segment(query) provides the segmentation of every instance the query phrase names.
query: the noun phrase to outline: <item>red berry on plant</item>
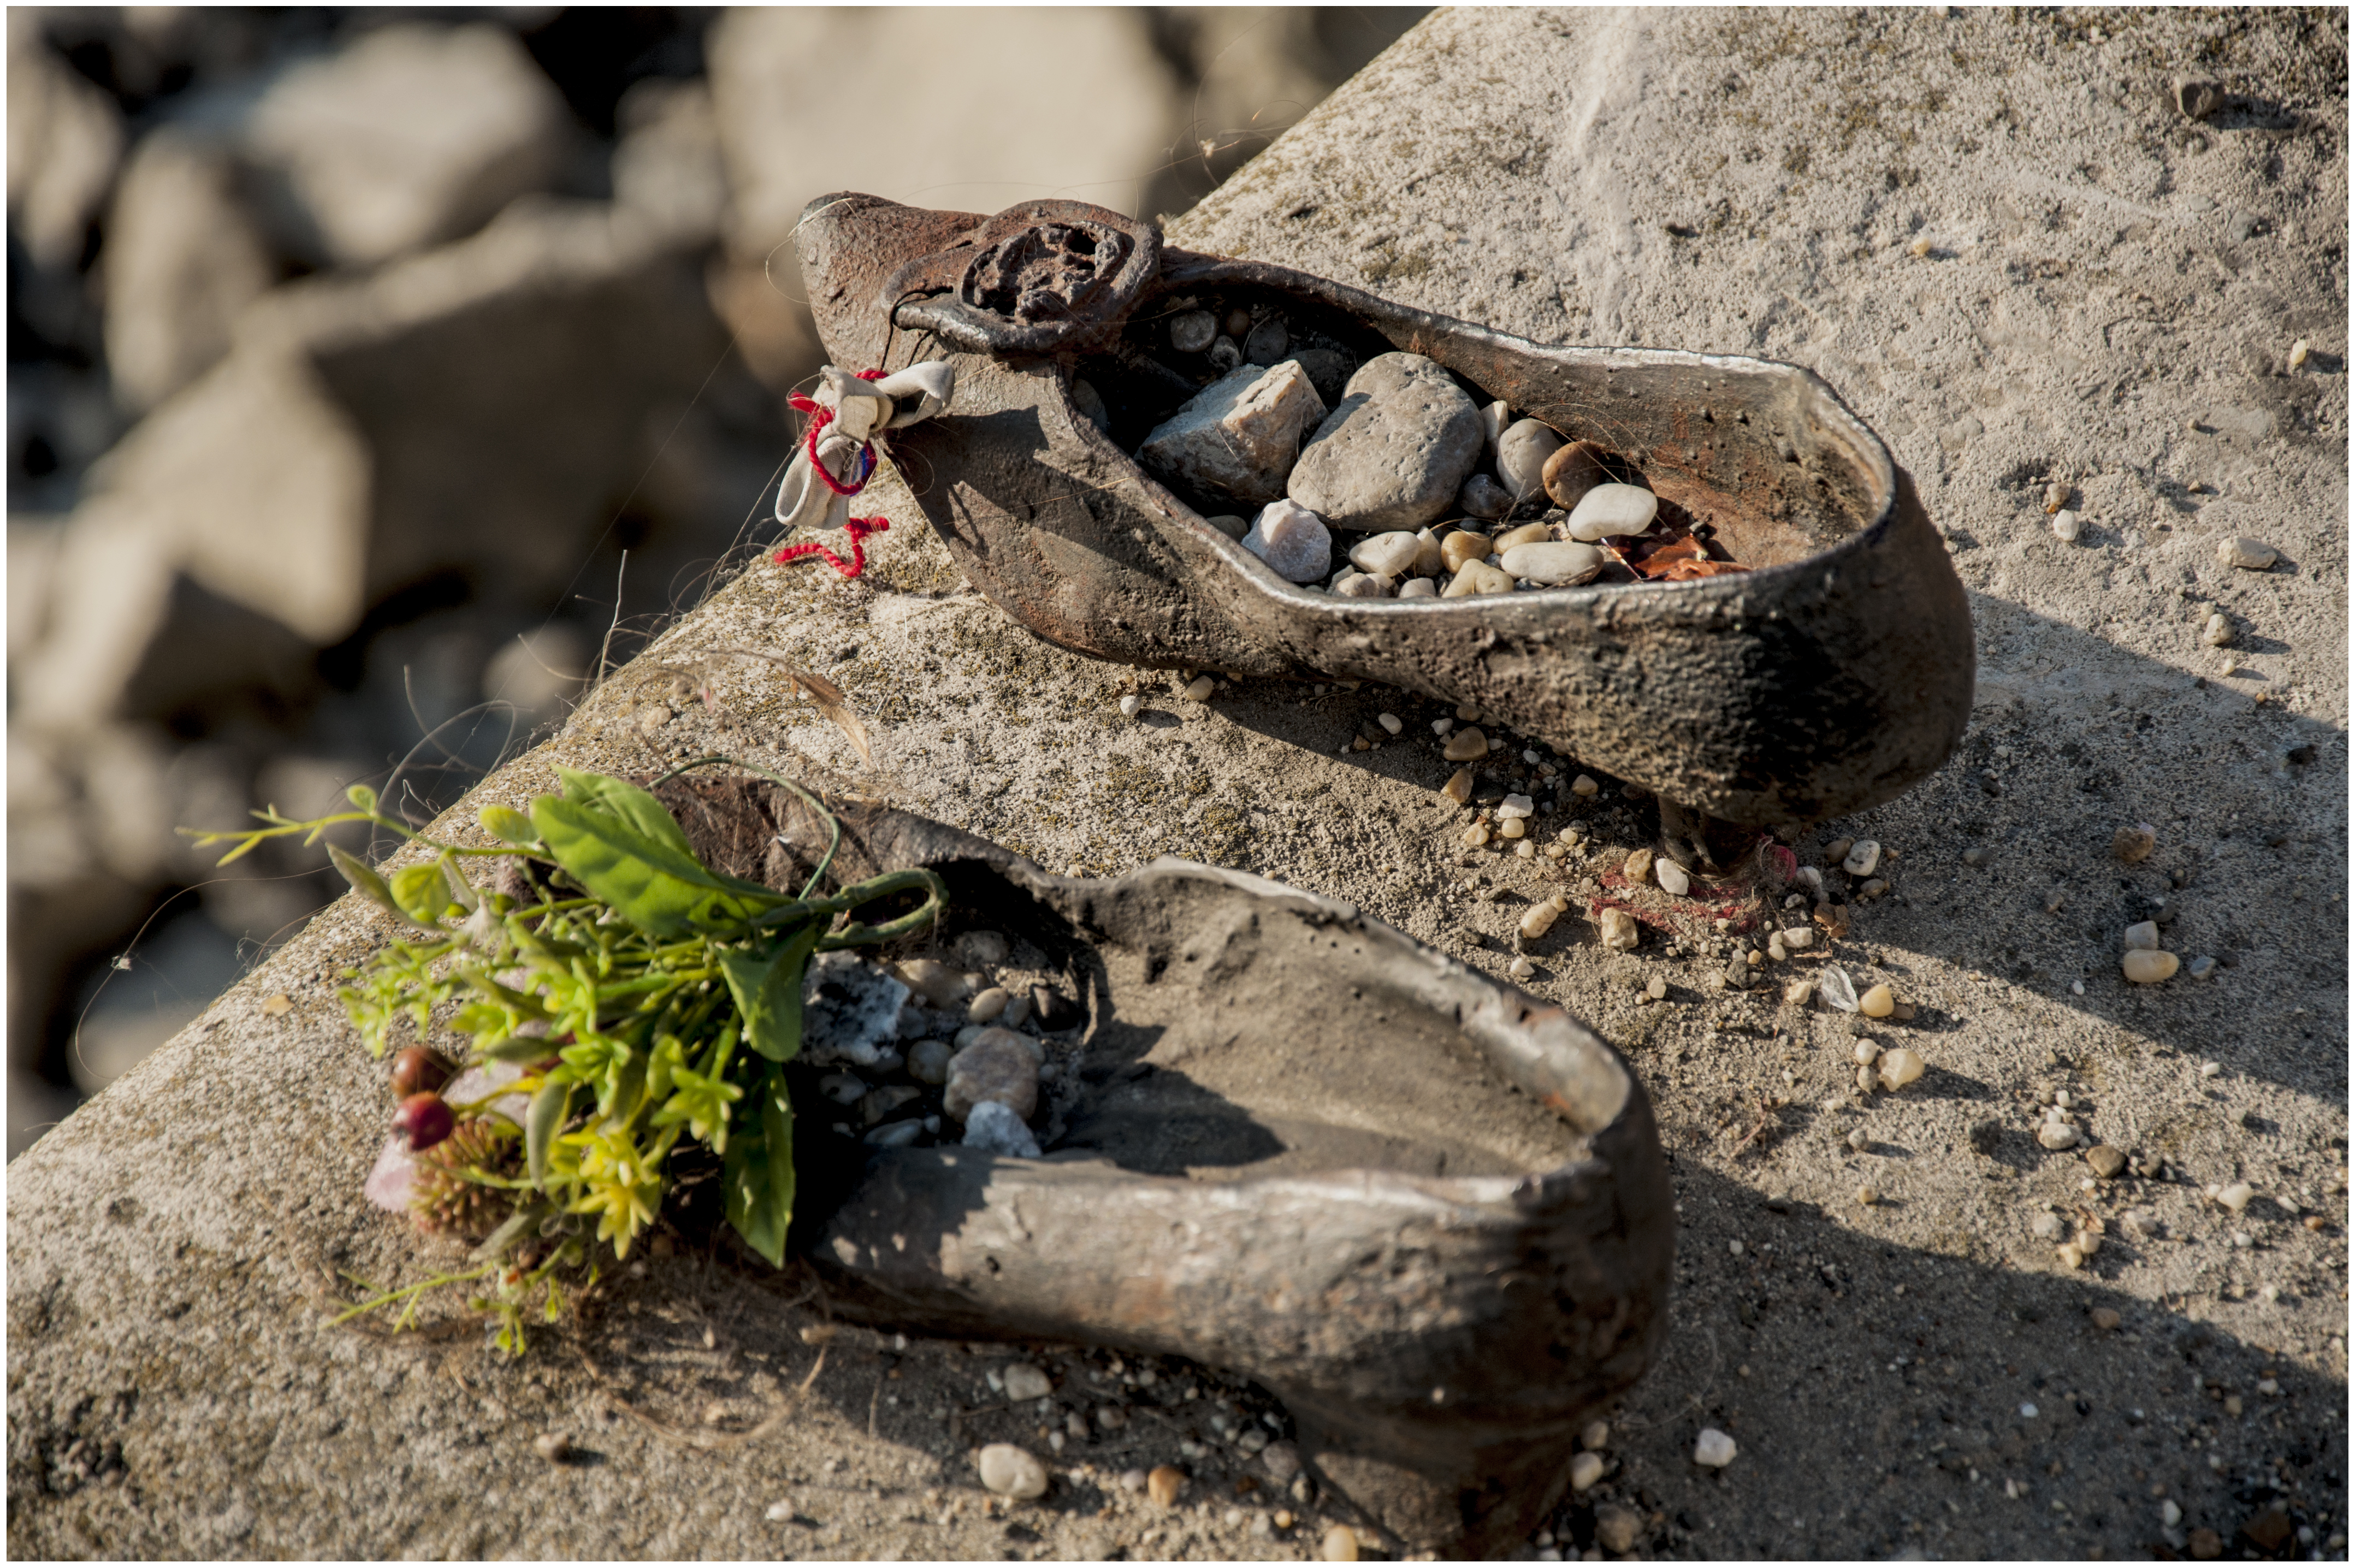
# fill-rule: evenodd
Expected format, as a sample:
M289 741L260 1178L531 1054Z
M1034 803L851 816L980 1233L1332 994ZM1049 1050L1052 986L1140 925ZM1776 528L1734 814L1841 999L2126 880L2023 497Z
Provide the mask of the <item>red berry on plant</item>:
M405 1098L397 1111L393 1121L394 1130L408 1136L412 1150L425 1150L450 1137L455 1125L454 1115L447 1103L437 1093L422 1092Z
M390 1081L396 1096L404 1100L418 1093L439 1091L451 1076L451 1066L438 1054L424 1046L412 1046L400 1051L393 1060Z

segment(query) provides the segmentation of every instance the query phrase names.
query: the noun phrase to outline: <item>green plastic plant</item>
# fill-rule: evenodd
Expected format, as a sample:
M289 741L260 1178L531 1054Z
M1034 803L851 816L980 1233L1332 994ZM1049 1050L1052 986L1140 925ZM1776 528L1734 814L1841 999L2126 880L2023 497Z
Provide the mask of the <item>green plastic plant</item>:
M841 841L839 822L799 785L755 769L805 800L830 827L829 848L797 896L708 869L659 801L645 789L605 775L560 769L563 793L537 797L527 814L491 805L477 818L499 844L478 848L433 841L383 811L366 785L347 791L354 811L301 822L262 810L261 828L195 834L197 844L233 843L223 865L272 838L303 834L307 845L339 825L365 822L435 850L435 857L385 874L331 845L330 859L355 889L398 917L404 934L346 977L339 995L371 1053L380 1059L405 1034L425 1042L438 1026L465 1039L463 1066L511 1063L521 1074L449 1108L462 1129L521 1099L520 1160L434 1165L444 1209L449 1182L469 1183L501 1200L506 1216L476 1252L474 1268L368 1297L344 1316L400 1303L405 1324L422 1292L443 1285L491 1281L469 1304L500 1319L499 1344L519 1352L527 1308L553 1322L562 1308L557 1272L594 1267L587 1223L618 1260L655 1220L668 1188L667 1165L682 1143L702 1144L722 1161L728 1221L760 1256L782 1265L794 1206L793 1112L783 1069L801 1051L804 972L815 953L884 943L925 928L943 909L944 886L929 869L895 871L816 897ZM527 863L523 898L475 886L464 867L486 857ZM852 921L851 912L892 894L922 894L919 907L875 925ZM465 1147L513 1150L515 1134Z

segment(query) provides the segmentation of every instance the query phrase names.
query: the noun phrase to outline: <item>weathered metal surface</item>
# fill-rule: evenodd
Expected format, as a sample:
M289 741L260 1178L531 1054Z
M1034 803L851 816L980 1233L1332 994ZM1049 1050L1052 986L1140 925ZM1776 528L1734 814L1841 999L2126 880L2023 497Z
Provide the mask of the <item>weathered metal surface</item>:
M940 251L904 262L882 288L887 311L910 329L931 331L944 343L968 352L1036 354L1079 349L1117 325L1157 272L1162 247L1157 230L1108 209L1075 201L1041 199L997 214Z
M909 262L997 232L997 220L837 194L812 204L800 234L820 328L837 362L866 366L954 350L960 391L954 413L911 432L900 447L927 516L971 581L1010 615L1052 643L1114 661L1263 677L1369 678L1475 707L1571 753L1713 816L1748 825L1813 821L1889 800L1940 765L1959 739L1970 709L1975 660L1967 605L1944 545L1906 475L1823 381L1803 368L1733 356L1541 346L1277 266L1170 251L1128 311L1129 324L1150 323L1164 301L1201 293L1262 304L1373 353L1398 347L1432 357L1492 398L1636 459L1663 499L1710 528L1749 572L1684 583L1580 587L1453 600L1345 600L1287 584L1139 466L1071 404L1072 381L1085 374L1121 425L1123 399L1175 400L1127 339L1095 336L1034 353L1021 324L964 320L956 341L884 287Z
M804 1211L841 1196L810 1248L837 1311L866 1320L966 1337L1039 1336L1188 1357L1249 1374L1286 1402L1311 1467L1412 1544L1476 1557L1508 1552L1559 1500L1576 1430L1645 1371L1663 1333L1675 1232L1672 1197L1648 1101L1633 1071L1609 1046L1561 1012L1477 974L1348 906L1241 874L1167 859L1109 882L1048 875L1010 851L905 813L854 816L837 870L846 876L924 864L950 884L950 923L1007 930L1062 956L1089 1012L1084 1061L1135 1104L1117 1130L1183 1117L1242 1132L1263 1157L1206 1156L1186 1175L1142 1174L1116 1135L1031 1162L951 1148L868 1151L847 1194L826 1166L858 1147L807 1140ZM1555 1168L1459 1177L1381 1168L1302 1168L1322 1134L1411 1128L1428 1110L1363 1088L1416 1053L1445 1053L1492 1118L1530 1101L1554 1108L1566 1158ZM661 790L701 855L719 869L793 886L825 837L805 809L769 786L711 783ZM1217 1051L1238 1050L1262 1076L1221 1078ZM1351 1083L1319 1076L1319 1051L1348 1051Z

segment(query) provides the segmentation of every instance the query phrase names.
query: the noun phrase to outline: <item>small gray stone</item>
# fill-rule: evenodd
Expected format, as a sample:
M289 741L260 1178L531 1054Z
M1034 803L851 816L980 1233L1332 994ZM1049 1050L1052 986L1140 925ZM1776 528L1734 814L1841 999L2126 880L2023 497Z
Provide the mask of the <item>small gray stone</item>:
M1560 433L1537 420L1523 419L1511 425L1499 439L1497 464L1500 481L1518 507L1543 494L1543 479L1547 461L1566 444Z
M1479 411L1443 368L1422 355L1394 352L1369 360L1348 383L1344 397L1312 434L1291 475L1285 494L1337 528L1363 532L1417 528L1440 519L1471 472L1481 450Z
M1261 322L1251 330L1243 345L1245 363L1262 366L1273 366L1284 360L1289 342L1287 330L1281 321L1271 318Z
M1232 338L1221 336L1214 341L1209 352L1209 359L1214 370L1221 376L1232 373L1241 365L1241 349Z
M1465 482L1456 498L1456 508L1470 517L1488 520L1500 519L1513 509L1513 497L1496 479L1485 473L1476 472Z
M2278 560L2278 552L2271 546L2254 538L2239 537L2221 541L2216 553L2221 563L2245 570L2263 571L2271 567Z
M2226 92L2222 83L2210 80L2191 78L2177 78L2172 85L2175 104L2185 116L2195 121L2205 121L2222 110L2226 103Z
M885 1120L905 1104L920 1096L922 1091L905 1084L882 1087L869 1092L858 1103L862 1124L870 1127Z
M2204 979L2217 968L2217 959L2208 955L2200 955L2193 958L2187 966L2187 972L2192 979Z
M1075 378L1071 387L1071 400L1074 409L1101 432L1109 429L1109 414L1101 396L1089 381Z
M915 1119L906 1119L873 1127L864 1135L861 1141L868 1146L886 1148L910 1147L925 1130L922 1121Z
M1039 1158L1041 1151L1029 1129L1010 1107L998 1101L986 1100L969 1108L963 1142L966 1147L1026 1158Z
M1135 456L1146 468L1179 487L1261 506L1282 496L1305 432L1326 416L1325 405L1297 363L1287 362L1264 370L1253 367L1233 370L1195 395L1146 437Z
M1331 533L1322 519L1310 509L1292 500L1277 500L1263 507L1241 542L1243 548L1265 561L1280 577L1295 583L1314 582L1326 577L1331 569Z
M1302 1472L1303 1461L1295 1445L1286 1441L1276 1441L1269 1444L1259 1455L1260 1461L1277 1483L1288 1482Z
M2124 1168L2126 1159L2124 1152L2112 1146L2101 1144L2087 1151L2086 1161L2098 1179L2108 1179L2115 1178Z
M1207 350L1218 336L1218 323L1209 311L1196 310L1179 314L1170 321L1169 339L1172 348L1180 353L1196 354Z
M982 1449L976 1461L980 1478L986 1489L997 1495L1027 1499L1042 1497L1048 1489L1048 1474L1039 1461L1025 1450L1011 1444L990 1444Z
M2201 633L2201 640L2210 646L2228 646L2235 641L2236 634L2232 623L2225 613L2220 612L2211 613L2204 624Z

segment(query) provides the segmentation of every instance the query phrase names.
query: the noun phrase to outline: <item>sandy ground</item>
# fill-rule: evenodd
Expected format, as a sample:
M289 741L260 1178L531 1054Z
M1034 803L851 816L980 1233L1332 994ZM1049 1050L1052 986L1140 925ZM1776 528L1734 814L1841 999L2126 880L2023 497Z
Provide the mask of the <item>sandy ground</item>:
M1552 1526L1565 1556L1590 1546L1597 1505L1635 1509L1640 1556L2141 1556L2286 1515L2272 1555L2344 1556L2346 1520L2345 41L2343 14L1443 14L1406 38L1173 231L1178 243L1282 260L1535 337L1750 352L1814 367L1893 445L1950 540L1979 630L1978 709L1952 764L1900 801L1802 837L1803 864L1836 837L1879 839L1892 891L1857 910L1837 961L1913 998L1917 1016L1867 1030L1929 1063L1902 1093L1858 1096L1850 1017L1713 988L1723 962L1606 953L1565 921L1525 985L1587 1019L1630 1055L1658 1104L1684 1221L1671 1328L1653 1375L1613 1415L1605 1476ZM1039 1348L1067 1405L1128 1407L1128 1425L1070 1447L1041 1504L986 1508L967 1455L977 1442L1046 1438L986 1381L1012 1351L826 1329L795 1280L743 1277L682 1253L628 1272L591 1332L511 1365L460 1338L392 1344L320 1326L321 1266L410 1278L428 1260L357 1200L383 1108L329 991L374 932L348 901L9 1169L10 1549L16 1553L1301 1557L1346 1506L1296 1501L1262 1466L1198 1454L1221 1401L1254 1417L1266 1401L1203 1373ZM857 771L837 734L748 666L722 676L721 711L672 705L670 672L742 645L800 658L849 690L879 742L871 789L1069 869L1103 875L1176 851L1348 898L1419 937L1502 975L1522 870L1463 848L1422 699L1247 686L1205 702L1040 645L968 592L919 529L894 528L860 585L756 567L605 687L558 740L488 782L477 797L521 802L559 761L622 769L716 746L809 773ZM2032 1139L2041 1096L2062 1090L2099 1137L2158 1167L2109 1182ZM2129 987L2115 962L2124 926L2158 917L2169 949L2219 960L2209 978ZM1609 786L1582 812L1601 868L1650 831L1598 758L1580 760ZM2241 97L2203 127L2163 101L2168 75L2209 71ZM1174 1511L1124 1492L1122 1470L1168 1461L1197 1477ZM2104 1222L2100 1251L2071 1270L2036 1224ZM2282 552L2264 573L2219 565L2217 541L2247 533ZM1390 709L1407 721L1399 742L1346 752L1361 720ZM1741 1454L1717 1473L1689 1462L1701 1426L1731 1433ZM2063 545L2041 506L2055 481L2088 528ZM2149 859L2117 862L2112 834L2139 821L2158 831ZM551 1472L528 1439L569 1431L581 1461ZM2235 629L2231 676L2199 632L2221 610ZM2257 1195L2235 1214L2204 1192L2237 1181ZM914 522L913 501L886 485L879 510Z

